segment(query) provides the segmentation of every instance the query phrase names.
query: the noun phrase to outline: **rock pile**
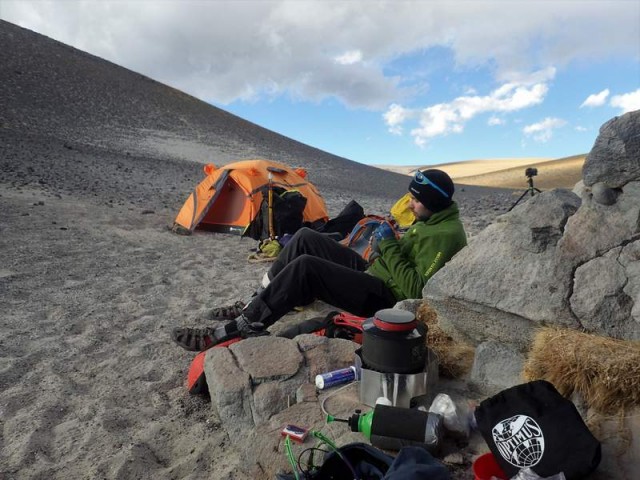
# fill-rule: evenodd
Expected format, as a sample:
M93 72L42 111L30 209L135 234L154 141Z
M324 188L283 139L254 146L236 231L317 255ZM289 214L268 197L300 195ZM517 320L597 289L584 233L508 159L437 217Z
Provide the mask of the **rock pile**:
M225 348L214 348L208 351L205 362L205 373L211 396L212 407L219 417L220 426L225 429L236 448L243 452L246 460L245 469L262 478L271 478L279 470L287 471L286 457L279 432L285 424L291 423L321 430L325 428L325 419L319 406L314 381L315 375L352 365L357 344L344 339L330 339L313 335L300 335L293 340L273 336L248 339ZM332 433L333 437L348 432L345 427Z
M640 340L640 110L613 119L604 124L583 168L583 184L577 185L574 191L556 190L542 193L499 218L480 234L426 285L422 295L437 310L442 328L449 334L482 347L477 350L475 374L478 378L492 377L499 383L515 383L517 378L501 378L499 366L491 368L492 359L510 359L522 365L522 353L528 348L534 331L539 326L561 326L626 340ZM502 343L498 353L495 341Z

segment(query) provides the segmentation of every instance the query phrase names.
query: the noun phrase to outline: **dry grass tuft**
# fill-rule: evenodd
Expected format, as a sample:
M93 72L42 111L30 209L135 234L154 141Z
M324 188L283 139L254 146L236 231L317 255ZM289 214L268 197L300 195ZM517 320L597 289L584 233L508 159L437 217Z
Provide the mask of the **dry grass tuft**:
M536 335L524 367L524 376L529 381L543 379L553 383L560 393L567 397L576 392L582 395L589 406L602 413L608 414L621 412L630 407L640 405L640 342L626 341L563 329L543 328Z
M441 329L438 323L436 311L430 307L426 301L423 301L416 313L417 320L426 324L428 328L427 339L427 345L438 355L439 361L439 375L446 378L459 378L469 372L473 364L474 355L475 349L468 345L456 342Z

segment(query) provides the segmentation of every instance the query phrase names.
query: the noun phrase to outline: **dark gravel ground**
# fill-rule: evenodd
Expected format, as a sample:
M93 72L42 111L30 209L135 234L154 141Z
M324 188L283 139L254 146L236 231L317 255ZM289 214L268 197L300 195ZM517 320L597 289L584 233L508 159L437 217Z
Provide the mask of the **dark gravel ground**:
M373 213L383 211L407 190L408 177L361 164L330 154L279 135L134 72L6 22L0 22L0 137L2 147L0 181L14 186L37 185L52 193L63 192L95 198L96 202L117 203L151 209L178 209L195 184L202 179L202 163L212 161L218 165L245 158L266 158L305 168L327 201L332 216L353 197ZM512 199L512 191L465 186L457 189L456 198L472 233L484 227L498 213L505 211Z

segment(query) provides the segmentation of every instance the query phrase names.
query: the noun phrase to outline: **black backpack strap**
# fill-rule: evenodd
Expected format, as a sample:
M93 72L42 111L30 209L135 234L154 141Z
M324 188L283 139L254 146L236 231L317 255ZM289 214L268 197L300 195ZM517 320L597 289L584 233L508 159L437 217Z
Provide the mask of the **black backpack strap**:
M325 317L314 317L292 326L279 333L277 336L292 339L297 336L302 334L306 334L320 332L326 328Z

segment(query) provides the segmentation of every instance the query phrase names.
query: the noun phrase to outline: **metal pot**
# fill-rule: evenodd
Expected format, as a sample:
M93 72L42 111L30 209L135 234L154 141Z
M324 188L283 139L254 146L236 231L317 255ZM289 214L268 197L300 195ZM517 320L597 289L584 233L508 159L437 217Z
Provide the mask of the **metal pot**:
M378 311L373 317L366 320L363 325L362 360L364 365L368 368L386 373L415 373L424 371L427 358L426 339L427 327L423 324L417 322L414 315L407 311L395 309L386 309Z

